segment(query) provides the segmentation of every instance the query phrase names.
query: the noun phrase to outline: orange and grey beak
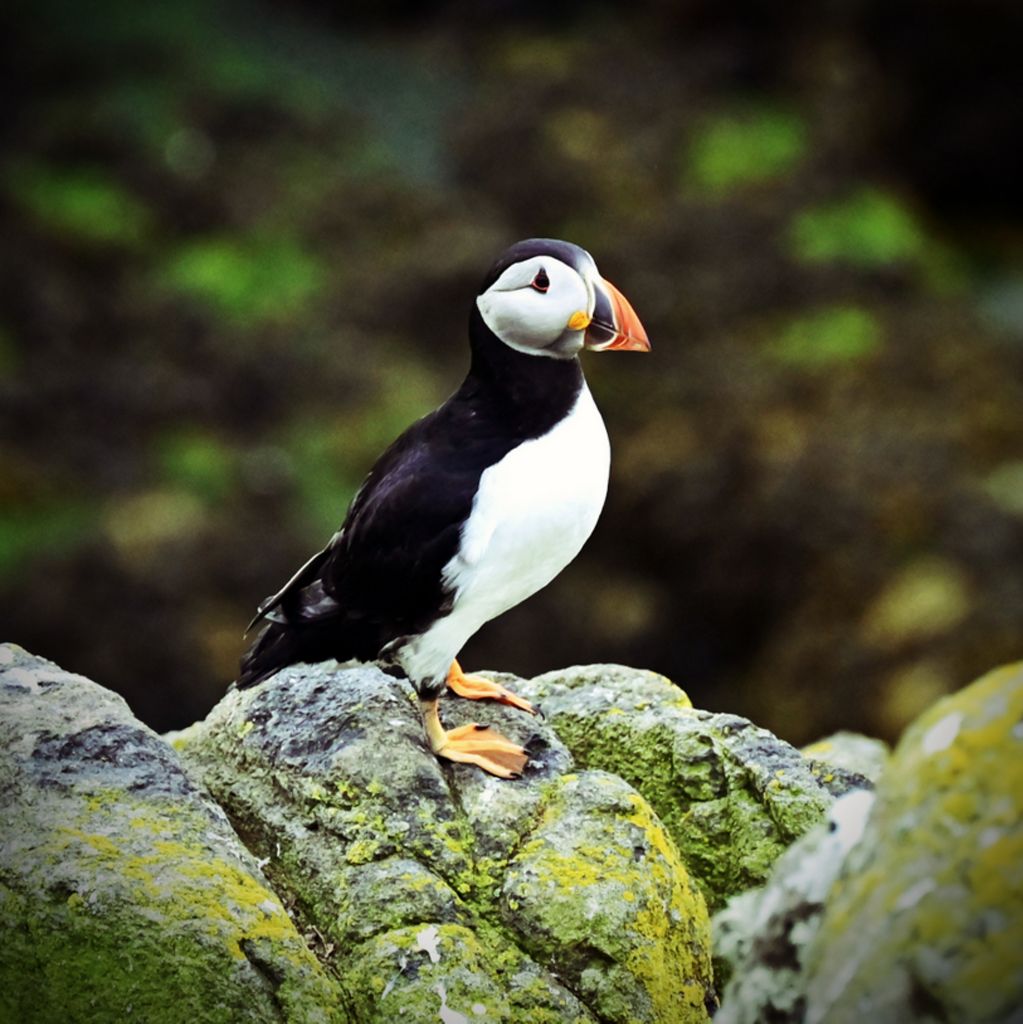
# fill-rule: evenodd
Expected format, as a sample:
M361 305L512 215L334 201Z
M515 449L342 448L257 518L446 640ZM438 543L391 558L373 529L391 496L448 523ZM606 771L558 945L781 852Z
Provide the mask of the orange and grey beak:
M644 328L631 305L621 292L609 282L601 278L595 281L595 305L592 319L586 330L584 344L586 348L595 351L618 350L649 351L651 347Z

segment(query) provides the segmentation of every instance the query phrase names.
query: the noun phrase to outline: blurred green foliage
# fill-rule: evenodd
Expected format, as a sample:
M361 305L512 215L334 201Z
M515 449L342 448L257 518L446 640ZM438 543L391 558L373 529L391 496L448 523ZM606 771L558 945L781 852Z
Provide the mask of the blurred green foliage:
M207 504L214 505L223 501L238 488L237 453L217 437L193 428L173 429L158 440L157 457L162 476L167 482L186 490Z
M0 378L6 375L12 374L17 370L19 361L18 350L11 332L0 325Z
M115 180L99 168L78 167L63 169L36 164L13 168L7 178L7 186L12 198L26 209L48 230L57 236L92 244L131 246L136 245L146 237L152 226L148 209Z
M567 237L585 246L638 310L655 345L651 356L587 358L587 374L612 434L614 469L607 510L581 558L545 591L483 630L463 660L526 673L586 661L623 661L667 673L703 705L745 713L797 742L841 726L891 735L934 697L1021 653L1023 533L1023 318L1019 282L1023 251L1009 105L1019 54L996 60L1017 8L996 2L981 20L952 6L930 11L925 33L910 10L871 0L844 9L767 7L747 23L706 5L567 6L555 19L518 9L510 24L459 5L426 5L398 24L371 7L268 6L237 0L151 4L22 0L0 15L4 72L16 95L0 152L0 600L2 634L121 689L144 718L164 728L201 715L233 675L251 609L332 535L372 461L405 426L450 394L466 369L465 322L482 273L506 244L531 234ZM957 45L966 26L988 39L972 78Z
M298 316L323 287L327 275L321 263L294 240L220 237L195 240L172 253L160 274L160 283L210 304L227 319L242 326L270 320L289 321Z
M983 486L985 492L1007 512L1019 518L1023 518L1023 460L1014 460L1000 464L984 477Z
M294 419L282 444L295 482L298 500L297 520L311 536L328 537L337 529L349 504L371 465L381 453L413 420L430 411L442 398L431 375L413 363L398 372L397 385L384 391L370 408L358 408L341 417L325 409Z
M857 306L839 305L817 310L794 317L767 347L769 355L781 363L803 368L825 370L838 364L857 361L877 351L882 342L882 329L877 317L867 309Z
M295 479L301 520L313 534L325 537L330 537L340 524L345 509L354 495L362 476L360 468L352 467L347 448L348 438L343 430L329 419L317 418L291 424L286 445Z
M709 121L694 135L689 150L689 168L692 179L698 186L710 192L722 195L742 186L779 177L790 171L807 153L809 142L808 129L803 119L793 112L774 109L750 109L742 112L722 115Z
M60 497L45 503L34 503L28 506L14 505L8 508L0 508L0 585L6 580L18 582L23 578L22 574L40 560L53 560L70 555L94 534L98 511L91 502Z
M793 251L797 257L808 262L842 261L865 267L883 266L895 263L913 263L921 260L928 242L923 231L904 204L894 196L875 188L862 188L843 199L802 211L794 220L790 234Z
M868 643L887 649L897 649L906 643L937 638L960 625L969 614L972 604L969 579L953 561L935 557L913 560L893 577L866 611L864 618L864 637Z

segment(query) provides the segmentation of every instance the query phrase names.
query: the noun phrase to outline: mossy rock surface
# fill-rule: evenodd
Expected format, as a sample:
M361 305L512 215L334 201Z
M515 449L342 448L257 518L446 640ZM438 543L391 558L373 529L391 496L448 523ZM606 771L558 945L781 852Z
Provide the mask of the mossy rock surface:
M877 788L877 799L860 844L855 845L829 898L821 925L808 951L807 1024L850 1024L868 1019L874 1024L893 1024L907 1020L999 1024L1020 1021L1023 1003L1023 665L1019 663L994 671L930 709L907 730Z
M651 672L612 665L597 665L555 671L527 681L508 683L542 706L547 719L582 767L613 772L631 783L649 802L677 844L684 861L713 909L724 904L729 896L765 882L775 861L793 841L821 822L836 796L870 783L854 772L804 757L796 749L742 717L695 710L684 692L664 677Z
M576 771L572 756L543 721L494 703L447 698L440 704L446 726L481 720L526 745L532 756L522 779L506 783L469 766L441 762L428 751L414 695L407 683L371 665L292 666L254 689L228 694L208 718L175 739L185 761L217 798L251 848L267 860L265 869L277 888L323 938L322 956L336 970L358 1021L531 1022L545 1024L706 1021L713 1002L707 916L703 898L691 882L674 843L643 797L624 781L603 771Z
M0 1021L28 1023L142 1021L153 1024L233 1024L238 1021L308 1024L343 1024L351 1019L342 1007L339 989L307 947L281 903L221 811L185 774L173 749L135 719L122 699L93 683L11 645L0 646L0 814L4 823L0 851Z

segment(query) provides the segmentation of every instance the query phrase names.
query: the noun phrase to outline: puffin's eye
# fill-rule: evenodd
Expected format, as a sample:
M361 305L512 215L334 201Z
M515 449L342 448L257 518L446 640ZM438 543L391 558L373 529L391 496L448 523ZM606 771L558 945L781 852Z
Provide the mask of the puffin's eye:
M548 291L550 284L548 276L544 269L540 268L531 283L531 287L540 292L544 293Z

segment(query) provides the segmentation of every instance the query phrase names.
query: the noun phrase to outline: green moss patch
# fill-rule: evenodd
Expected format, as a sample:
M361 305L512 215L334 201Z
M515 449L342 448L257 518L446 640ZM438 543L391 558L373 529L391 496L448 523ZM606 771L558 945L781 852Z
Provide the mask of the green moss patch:
M793 840L821 821L833 798L829 787L844 785L848 774L815 764L769 733L736 716L711 714L693 709L684 693L661 675L608 665L583 667L545 674L514 687L542 706L547 717L580 764L621 775L647 799L677 845L685 865L712 909L721 906L729 896L765 881L775 861Z

